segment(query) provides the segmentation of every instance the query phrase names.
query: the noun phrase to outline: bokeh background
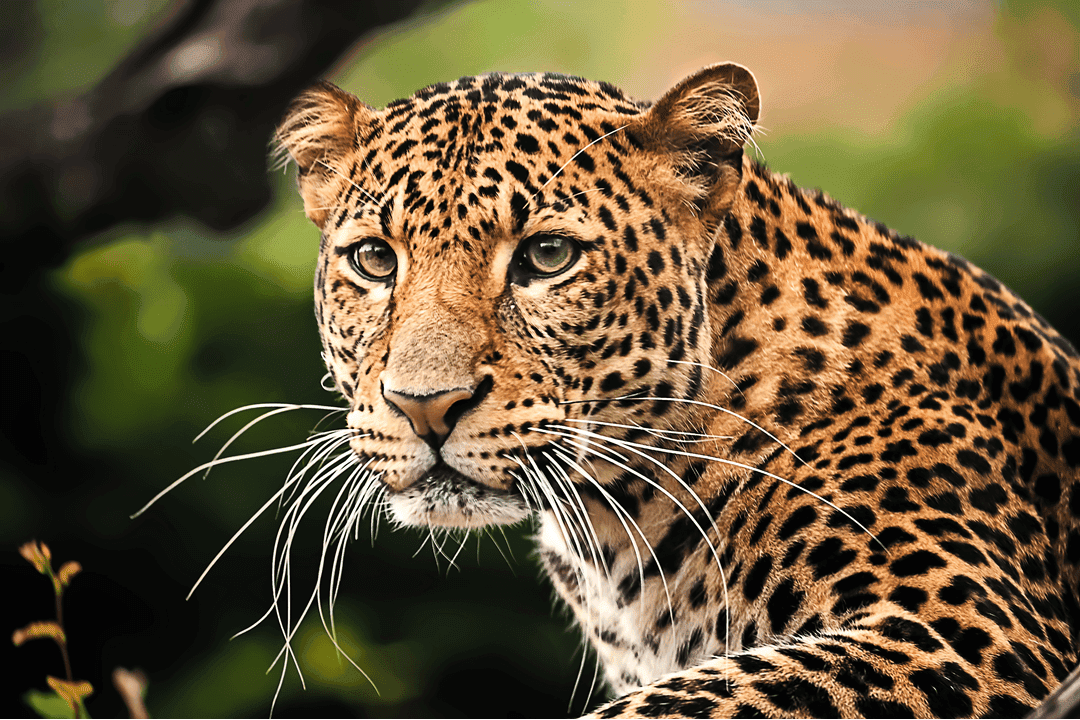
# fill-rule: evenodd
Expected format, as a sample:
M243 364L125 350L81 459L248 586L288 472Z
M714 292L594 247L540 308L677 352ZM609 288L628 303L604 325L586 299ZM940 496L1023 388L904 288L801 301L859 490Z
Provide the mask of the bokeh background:
M188 602L186 592L217 551L280 485L292 458L250 460L190 480L137 520L128 517L161 488L208 458L244 421L235 417L194 446L190 442L203 427L232 408L259 402L335 403L320 386L322 371L310 295L318 240L285 173L272 176L272 205L237 229L223 234L181 215L151 224L125 223L80 243L27 285L8 275L3 317L20 331L0 337L0 417L0 631L51 615L51 590L14 551L30 537L48 542L58 560L76 559L86 568L67 594L66 616L75 673L98 688L88 707L98 717L125 712L107 679L114 666L139 667L149 675L148 706L158 716L268 716L279 674L265 674L282 642L272 623L231 641L229 637L262 615L270 599L270 549L277 520L264 516L229 550ZM707 63L733 59L753 69L763 92L761 151L767 163L908 235L961 254L1012 286L1075 343L1080 339L1080 12L1071 0L988 2L949 0L934 3L565 1L492 0L434 5L361 39L327 76L376 107L432 82L488 71L556 71L611 81L638 97L655 98L682 76ZM453 568L434 554L424 535L384 529L351 544L337 614L340 641L374 680L379 693L337 655L315 618L293 640L307 689L291 668L282 686L275 716L562 716L586 710L594 665L540 573L525 527L468 539ZM170 13L166 0L17 0L3 4L0 37L0 114L87 91ZM56 648L41 641L17 649L0 641L0 714L25 715L21 694L62 672ZM300 411L269 420L235 445L240 453L299 443L322 414ZM313 508L294 554L297 593L307 596L325 517ZM17 246L3 251L9 272Z

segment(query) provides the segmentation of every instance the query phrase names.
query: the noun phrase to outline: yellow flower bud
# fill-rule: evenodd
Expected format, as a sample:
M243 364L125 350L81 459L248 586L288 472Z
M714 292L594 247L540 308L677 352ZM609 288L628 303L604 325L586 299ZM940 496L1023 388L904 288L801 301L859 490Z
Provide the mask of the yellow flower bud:
M51 552L45 544L34 541L30 541L20 546L19 551L23 558L32 564L39 573L48 574L51 572Z
M67 587L75 575L82 571L81 565L75 561L70 561L61 566L57 574L57 577L62 586Z
M79 708L82 704L82 700L93 693L93 689L90 683L85 681L75 682L70 682L51 676L47 676L47 683L60 697L66 701L75 715L79 716Z
M63 629L54 621L42 621L40 622L35 622L15 631L12 636L12 641L15 646L20 646L24 643L29 640L41 638L52 638L58 643L63 643L67 641Z

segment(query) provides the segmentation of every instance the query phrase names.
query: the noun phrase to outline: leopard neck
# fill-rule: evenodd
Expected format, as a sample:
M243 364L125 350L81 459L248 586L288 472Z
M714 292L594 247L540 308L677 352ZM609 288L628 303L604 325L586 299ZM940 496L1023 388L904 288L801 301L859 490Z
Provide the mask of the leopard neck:
M847 392L882 353L880 334L872 337L871 323L914 323L914 307L890 301L889 278L898 277L889 265L902 248L917 244L833 201L820 191L804 191L787 178L744 156L742 181L732 207L719 227L706 274L712 333L712 365L720 371L705 392L725 408L789 441L817 420L846 411L854 402ZM739 418L719 412L713 419L711 433L734 435L733 451L752 449L764 444L767 437ZM850 272L855 257L881 269L881 273Z

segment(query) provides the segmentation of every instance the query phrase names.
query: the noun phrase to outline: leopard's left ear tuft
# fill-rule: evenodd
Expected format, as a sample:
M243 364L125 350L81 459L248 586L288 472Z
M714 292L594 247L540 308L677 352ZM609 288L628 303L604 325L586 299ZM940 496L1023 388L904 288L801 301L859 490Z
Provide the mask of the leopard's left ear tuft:
M739 64L725 63L708 66L679 82L642 115L633 129L646 148L666 156L677 174L686 184L707 219L716 220L730 208L741 176L742 148L752 137L760 111L760 99L756 80L749 70Z
M306 90L291 103L275 133L273 156L274 166L284 166L290 159L296 163L298 171L298 182L307 215L318 227L323 227L342 186L348 180L345 174L352 160L362 128L372 122L378 113L349 93L328 82L323 81Z

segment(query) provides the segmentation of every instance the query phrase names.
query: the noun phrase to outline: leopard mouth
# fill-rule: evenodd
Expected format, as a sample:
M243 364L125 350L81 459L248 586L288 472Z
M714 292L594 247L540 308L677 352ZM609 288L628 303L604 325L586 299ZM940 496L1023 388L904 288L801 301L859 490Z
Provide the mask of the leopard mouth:
M426 483L430 485L458 487L480 485L479 483L449 466L441 458L435 465L426 472L424 477L419 482Z
M516 486L506 489L493 488L464 475L440 460L417 481L401 491L388 493L387 501L395 519L404 525L474 529L490 525L514 524L524 519L532 512Z

